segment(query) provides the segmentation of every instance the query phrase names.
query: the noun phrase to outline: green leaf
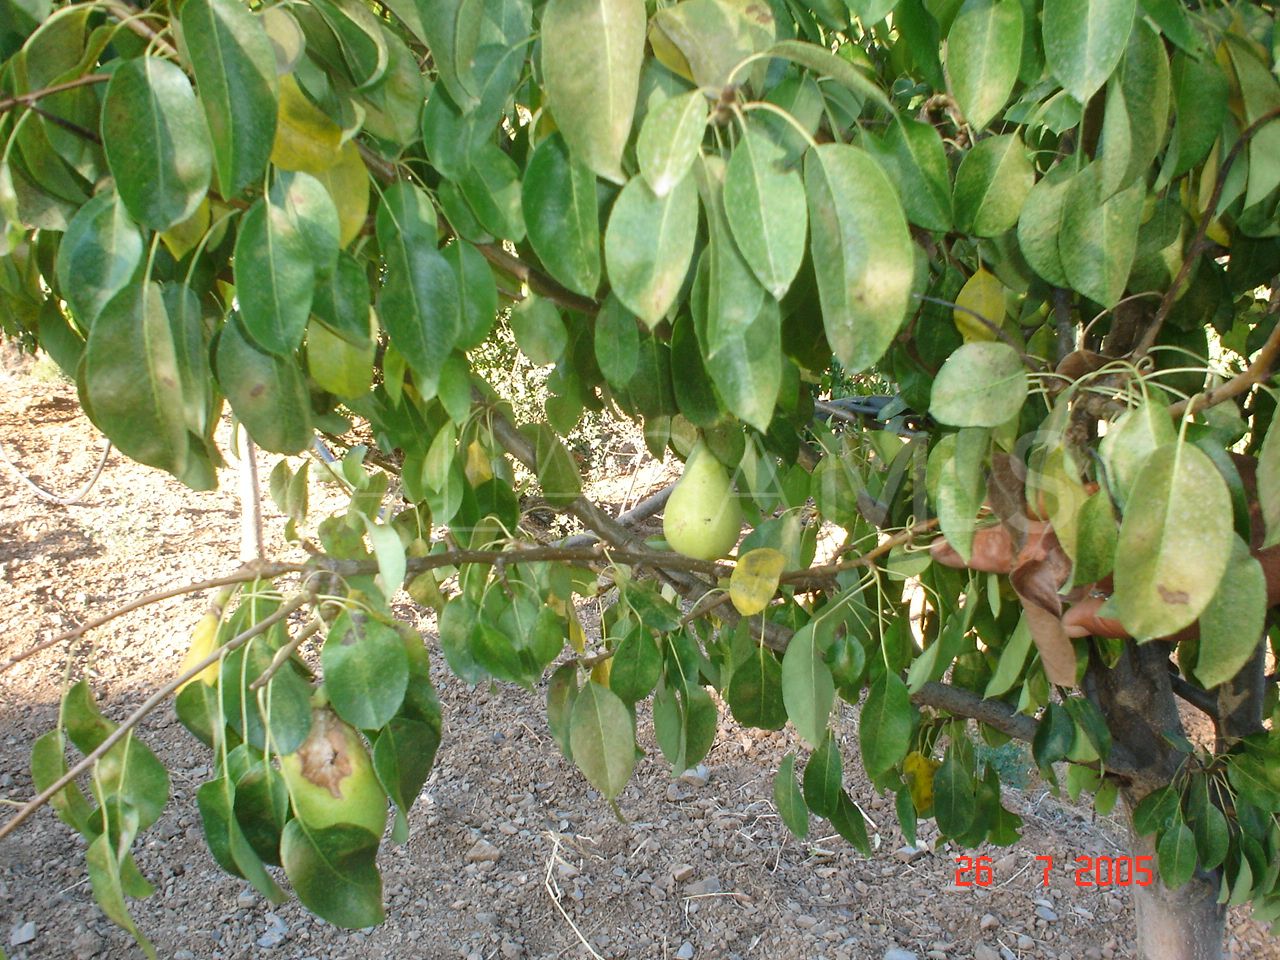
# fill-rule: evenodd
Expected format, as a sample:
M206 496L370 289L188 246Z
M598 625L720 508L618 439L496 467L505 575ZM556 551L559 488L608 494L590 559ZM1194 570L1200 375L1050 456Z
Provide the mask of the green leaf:
M1135 256L1142 209L1146 193L1145 183L1138 182L1108 197L1104 196L1102 180L1103 172L1100 162L1092 164L1071 179L1063 201L1062 224L1059 246L1062 265L1070 286L1103 306L1113 306L1123 294Z
M862 709L860 723L860 744L864 766L871 777L875 779L886 773L905 757L909 749L913 727L914 710L905 684L896 673L886 672L871 685Z
M1100 490L1085 500L1080 509L1076 527L1076 554L1071 583L1078 585L1094 583L1111 573L1113 569L1118 530L1110 498L1105 491Z
M1170 176L1177 177L1193 169L1203 161L1220 135L1227 112L1230 84L1222 66L1212 58L1199 59L1178 51L1172 60L1171 75L1176 120L1168 151L1173 160Z
M482 229L495 237L507 239L514 243L522 241L526 233L521 204L520 172L514 160L494 144L485 142L472 151L468 167L455 183Z
M564 507L574 502L581 495L581 478L572 456L551 427L543 422L521 426L521 432L534 443L536 458L536 474L544 497L552 507Z
M692 178L683 178L665 198L656 196L641 177L628 182L614 203L604 240L605 260L612 289L620 301L651 328L661 321L678 296L692 257L698 222L697 192Z
M1135 492L1135 484L1140 470L1150 454L1162 446L1176 442L1177 435L1165 405L1153 393L1147 401L1121 415L1109 428L1100 445L1100 454L1107 471L1111 494L1123 510Z
M1161 835L1157 848L1159 873L1164 886L1171 890L1175 890L1187 883L1194 874L1197 863L1195 836L1179 815L1171 826Z
M1188 442L1164 443L1146 459L1134 483L1134 495L1126 508L1120 530L1115 564L1113 604L1122 623L1133 637L1143 639L1167 636L1193 623L1210 603L1228 566L1233 541L1231 498L1221 475L1203 452ZM1189 565L1186 558L1195 557L1197 562Z
M372 759L379 781L397 807L396 831L407 837L407 813L428 778L440 741L439 729L420 720L397 717L389 721L374 741Z
M735 667L725 696L735 719L745 726L774 730L782 728L788 718L782 691L782 669L775 655L763 646L758 646L747 660Z
M609 687L626 703L635 703L647 696L653 689L661 676L663 661L661 651L650 632L643 626L636 626L622 639L614 653L609 678Z
M109 191L103 191L79 209L70 223L58 247L56 269L59 289L72 313L83 329L90 330L107 303L137 277L143 256L143 236L117 197Z
M493 272L483 254L471 243L459 239L446 247L442 254L455 272L459 294L460 324L455 349L462 351L471 349L486 341L493 327L498 308L498 294Z
M1183 51L1198 57L1203 49L1203 44L1192 28L1187 9L1180 0L1139 0L1140 10L1159 27L1160 32Z
M1171 84L1169 59L1158 33L1144 21L1140 20L1133 29L1127 49L1116 74L1124 96L1130 124L1130 163L1124 182L1143 176L1164 145L1168 133Z
M271 44L258 19L239 0L190 0L180 8L183 35L209 129L217 180L223 197L230 200L246 187L261 181L274 141L276 122L276 66Z
M956 749L948 748L942 765L935 771L933 779L934 797L934 815L939 831L946 837L956 837L966 832L972 823L977 812L976 785L973 772L960 760Z
M479 100L473 63L480 41L484 19L481 5L473 0L414 0L421 30L420 36L427 43L438 76L450 96L465 112L475 107Z
M587 779L608 800L615 799L629 779L636 761L636 756L632 718L623 701L610 690L594 682L588 682L574 700L570 724L570 748L575 763Z
M138 461L180 476L186 464L188 447L181 380L172 332L159 286L153 282L132 286L106 304L88 334L84 372L87 406L94 422L124 454Z
M145 56L127 60L113 72L104 98L101 127L104 151L121 199L135 220L156 230L165 230L190 218L204 198L211 182L213 157L203 113L185 73L176 65L159 57Z
M69 769L66 761L64 737L60 728L43 734L33 742L30 766L33 785L37 792L41 793L64 775ZM75 783L69 783L51 797L49 803L63 822L87 838L91 838L95 832L89 824L93 809L80 788Z
M914 253L905 218L893 186L878 164L865 151L844 144L825 144L809 151L805 159L805 182L809 207L812 253L826 335L837 358L849 373L861 372L879 360L905 320L913 280Z
M466 683L477 683L485 678L486 674L476 661L471 648L471 641L478 628L479 611L475 603L464 594L456 597L445 604L439 615L439 631L441 650L451 671Z
M552 364L560 359L568 345L568 334L563 320L553 302L531 294L512 309L510 324L520 350L536 365Z
M309 246L297 223L281 206L265 198L257 201L242 218L237 237L233 267L243 328L257 345L269 353L281 356L291 353L302 341L314 294L316 270Z
M953 93L966 120L976 132L981 131L1005 106L1017 80L1023 42L1023 9L1021 0L966 0L954 20L947 37L947 54L946 65Z
M1280 123L1275 122L1275 112L1280 109L1280 84L1271 70L1258 56L1252 45L1240 38L1228 35L1225 44L1234 66L1243 105L1243 123L1252 124L1267 116L1273 117L1258 129L1248 143L1248 182L1244 205L1246 209L1266 198L1280 183Z
M668 99L647 115L639 133L636 150L640 172L654 194L659 197L666 196L688 172L699 154L708 115L708 103L701 91L694 90Z
M371 298L368 276L362 263L350 254L344 251L339 254L332 270L327 276L317 278L311 308L317 318L331 331L353 345L362 346L368 343L370 337L368 308Z
M151 943L139 930L131 915L125 902L121 876L121 866L112 847L111 837L104 833L96 838L89 846L86 855L88 872L95 899L107 917L130 934L150 960L156 960L156 953Z
M723 192L725 165L719 158L707 157L699 168L699 182L708 229L708 241L705 254L699 261L700 270L705 266L706 276L698 275L699 292L696 296L698 308L703 308L703 292L705 292L705 308L702 315L708 361L741 338L760 312L766 294L732 238L725 210Z
M1197 858L1201 867L1206 870L1212 870L1224 862L1229 847L1230 830L1226 819L1221 810L1212 803L1208 803L1192 824L1193 832L1196 840Z
M219 335L215 362L219 384L225 392L233 410L257 443L271 453L298 454L309 446L313 435L310 414L310 401L305 379L297 361L292 356L280 357L264 352L250 341L237 314L232 314Z
M1264 528L1263 547L1269 547L1280 541L1280 428L1274 418L1268 429L1258 454L1257 479L1257 496Z
M964 427L996 427L1012 418L1022 406L1028 391L1027 375L1018 353L1008 344L997 341L980 341L961 345L944 363L933 384L929 412L942 423Z
M275 207L282 211L289 224L297 233L304 244L317 277L324 278L332 274L335 268L340 250L341 225L337 207L327 187L317 177L301 172L279 171L269 192L269 200L274 212Z
M393 596L400 588L404 581L406 568L406 560L405 549L396 530L392 526L376 524L368 515L361 514L369 540L377 561L384 592L389 597Z
M399 710L403 702L409 679L408 661L403 640L393 628L362 614L344 612L331 625L321 656L325 685L332 706L341 718L356 727L371 730L383 727Z
M1019 620L1014 630L999 653L999 660L983 694L984 699L1000 697L1012 689L1021 674L1032 645L1031 631L1024 614Z
M601 276L600 239L595 179L589 167L571 155L562 136L556 133L542 141L529 158L522 184L522 210L529 241L538 257L552 277L574 292L590 297L595 295Z
M842 759L829 732L817 750L811 756L803 773L803 797L809 809L819 816L830 818L839 808L839 799L844 793L842 781Z
M417 389L424 398L434 395L442 367L452 350L459 332L460 316L457 279L451 267L437 249L435 209L423 192L401 180L387 189L376 217L376 232L386 263L386 281L379 298L379 314L393 342L415 374Z
M1229 563L1216 591L1200 617L1200 641L1194 670L1196 678L1207 690L1232 679L1252 656L1262 641L1267 605L1267 582L1261 565L1251 554L1248 546L1239 536L1233 535Z
M1247 752L1231 758L1227 770L1231 785L1241 797L1264 811L1274 812L1280 808L1280 775L1273 758L1261 756L1255 753Z
M766 56L784 59L802 66L823 77L829 77L847 88L862 100L871 99L888 112L893 113L894 107L888 97L878 85L849 61L816 44L795 40L784 40L766 49Z
M953 223L952 192L949 166L941 137L932 124L900 116L888 128L880 141L868 137L868 146L876 145L874 151L896 185L907 219L926 230L949 231Z
M957 433L954 454L944 461L940 471L937 498L937 509L940 528L949 544L956 550L967 564L971 553L973 537L977 524L977 516L985 491L983 469L990 440L990 433L982 428L965 427Z
M1044 0L1042 31L1046 61L1053 76L1077 101L1084 104L1105 84L1126 49L1135 18L1136 0Z
M1059 245L1064 212L1064 205L1072 179L1071 168L1064 163L1053 168L1031 188L1022 207L1017 226L1017 236L1020 249L1029 264L1045 281L1056 286L1066 287L1069 283L1062 261Z
M753 71L745 73L738 69L748 57L762 50L774 41L776 32L772 10L736 0L685 0L679 3L659 7L652 17L649 34L650 44L659 62L670 70L705 90L719 90L734 82L749 78L757 81L764 76L764 65L758 65Z
M984 138L965 154L956 173L953 197L956 230L982 237L993 237L1004 233L1016 224L1025 201L1034 183L1034 169L1019 133Z
M809 828L809 818L803 795L796 783L794 770L795 753L788 753L780 763L773 784L773 796L780 818L794 836L801 839L807 836Z
M789 644L783 658L781 676L782 694L788 717L806 742L812 746L820 745L826 733L829 717L835 700L835 689L831 671L818 647L817 635L811 623L796 632Z
M358 929L380 924L385 916L382 904L382 881L376 865L378 841L370 832L360 827L341 824L321 829L307 828L299 819L293 819L285 826L281 846L282 861L286 875L303 905L311 912L337 926L349 929Z
M804 185L799 171L785 166L786 151L772 139L749 126L731 155L725 171L723 190L724 212L730 229L743 258L763 287L777 300L782 298L796 276L804 257L807 222Z
M207 845L216 862L228 873L245 879L263 896L273 903L282 903L288 898L265 869L262 861L247 840L234 813L235 787L228 777L220 777L203 784L198 788L196 796Z
M608 384L616 390L626 386L637 369L640 338L636 317L627 310L615 296L609 295L596 317L595 328L594 349L597 363Z
M541 31L543 80L548 104L571 152L598 175L619 184L626 182L620 163L631 129L645 48L646 14L643 0L549 0L542 14Z

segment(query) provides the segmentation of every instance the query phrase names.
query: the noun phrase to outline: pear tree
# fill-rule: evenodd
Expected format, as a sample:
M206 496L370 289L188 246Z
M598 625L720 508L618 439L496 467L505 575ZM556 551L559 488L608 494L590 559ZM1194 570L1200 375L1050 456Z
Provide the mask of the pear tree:
M1280 734L1276 733L1280 581L1280 440L1273 373L1280 347L1280 40L1274 4L1228 0L474 0L162 0L142 10L116 0L0 0L0 331L51 358L76 384L84 413L123 454L203 491L216 485L223 416L262 450L289 458L325 441L348 503L330 516L308 516L309 467L282 458L269 487L308 561L256 560L188 588L213 597L180 673L119 726L100 712L87 678L69 678L57 726L31 745L35 795L0 828L3 838L46 804L87 841L87 872L102 909L152 951L127 904L152 890L129 853L168 801L169 774L132 728L146 710L171 707L212 759L196 798L211 857L273 901L292 895L330 922L360 928L383 919L378 846L405 841L408 812L448 732L428 671L438 656L463 680L544 687L554 741L611 804L636 765L636 704L651 699L655 742L676 773L710 749L722 709L748 728L793 727L805 746L781 765L773 792L784 822L801 836L816 815L864 852L870 839L841 771L859 761L910 839L922 817L960 847L1017 843L1021 823L978 745L1024 740L1047 782L1105 814L1119 805L1131 824L1138 947L1148 960L1219 957L1226 904L1250 904L1262 922L1280 921ZM665 496L616 518L588 498L566 438L600 411L641 423L651 455L690 458L657 538L638 531ZM548 372L545 393L519 417L478 361L487 349L516 351ZM430 645L391 612L402 587L439 622ZM842 703L861 717L856 751L843 752L829 731ZM566 516L576 534L550 538L524 515L533 502ZM577 604L597 594L608 604L599 636L585 637ZM61 651L109 613L27 652ZM1189 735L1191 712L1213 733Z

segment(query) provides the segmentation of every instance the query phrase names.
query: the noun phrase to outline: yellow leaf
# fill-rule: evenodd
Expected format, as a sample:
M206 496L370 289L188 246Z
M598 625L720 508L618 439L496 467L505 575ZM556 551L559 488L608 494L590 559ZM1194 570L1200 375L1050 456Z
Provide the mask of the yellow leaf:
M571 646L576 652L580 654L584 652L586 643L584 630L577 616L576 611L570 604L569 607L568 619L569 633L568 638Z
M780 576L785 566L785 557L779 550L764 547L751 550L740 557L730 579L730 599L737 610L744 616L751 616L761 612L767 607L777 588Z
M981 267L968 280L958 294L956 302L957 308L953 310L953 318L956 326L967 342L996 340L996 335L993 329L972 314L977 314L998 327L1002 324L1005 316L1005 288L993 274Z
M477 487L493 478L493 472L488 453L482 444L478 440L474 440L468 445L464 473L467 480L472 487Z
M175 260L180 260L195 248L204 236L209 227L211 218L209 201L206 197L200 204L190 218L163 232L160 237Z
M612 659L606 659L595 664L591 671L591 680L596 683L604 687L608 687L611 674Z
M934 800L933 781L935 772L940 766L939 762L917 751L913 751L903 760L903 770L916 812L923 815L932 808Z
M197 623L192 632L189 650L180 669L180 674L185 673L209 656L217 647L217 633L220 621L218 616L211 612L205 614ZM216 660L178 688L178 693L189 684L198 681L212 685L217 683L221 662Z
M284 75L280 80L277 129L270 160L281 169L306 172L315 175L322 173L339 161L342 141L342 129L308 99L292 75Z
M316 178L326 187L337 209L340 228L340 245L347 248L359 235L365 225L369 204L369 176L355 141L349 141L342 146L336 163L326 170L315 173Z
M686 57L667 35L660 26L655 23L649 29L649 40L656 59L664 66L681 77L692 82L693 76L691 68Z

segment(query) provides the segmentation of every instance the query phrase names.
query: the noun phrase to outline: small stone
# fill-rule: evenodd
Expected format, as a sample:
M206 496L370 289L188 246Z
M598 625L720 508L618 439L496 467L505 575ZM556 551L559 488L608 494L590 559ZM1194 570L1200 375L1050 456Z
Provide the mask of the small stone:
M1025 934L1020 934L1017 939L1017 945L1018 949L1023 951L1030 950L1034 947L1035 943L1031 937Z
M563 879L571 879L579 876L581 872L578 867L570 863L564 862L559 862L556 868L558 875Z
M984 943L980 943L975 946L973 960L1000 960L1000 955L994 948Z
M510 940L504 940L500 946L500 951L503 957L509 960L515 960L521 956L523 951L519 945Z
M711 875L695 883L689 885L686 889L686 896L704 896L719 893L723 890L719 876Z
M487 863L496 862L501 856L500 850L486 840L480 839L467 852L464 859L469 863Z
M894 852L895 857L900 861L904 863L911 863L923 856L929 852L928 847L905 845Z
M192 951L183 949L175 952L174 956L174 960L196 960L195 954Z
M896 946L887 949L882 960L918 960L917 955L913 952Z
M1055 911L1048 907L1043 905L1036 908L1036 916L1048 923L1058 922L1059 916Z
M689 769L680 775L679 780L684 783L696 787L704 787L709 781L709 770L706 765L700 763L694 768Z
M21 946L36 940L36 925L32 920L21 924L15 925L12 929L9 940L11 946Z
M676 864L671 871L671 877L674 882L678 883L682 883L692 878L696 871L695 867L689 864Z
M681 787L680 783L672 782L666 789L665 795L668 802L680 802L686 799L690 796L689 792Z
M683 941L675 955L676 960L692 960L695 954L693 945L688 941Z
M239 893L236 898L236 906L240 909L250 909L257 903L257 896L251 891L246 890Z
M980 920L980 929L984 931L990 931L998 928L1000 924L999 920L991 913L983 914Z
M85 928L71 942L71 951L75 960L90 960L103 950L104 944L102 938L92 931ZM194 960L194 955L188 959Z
M480 912L475 915L475 921L479 924L487 926L491 926L496 924L498 920L498 915L494 912Z

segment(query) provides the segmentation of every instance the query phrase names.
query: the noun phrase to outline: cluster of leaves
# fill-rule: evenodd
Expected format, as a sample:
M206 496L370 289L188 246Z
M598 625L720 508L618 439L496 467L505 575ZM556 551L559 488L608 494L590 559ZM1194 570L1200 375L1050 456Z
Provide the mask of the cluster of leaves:
M1274 10L1241 1L1191 11L1173 0L685 0L651 9L641 0L302 0L255 9L236 0L165 2L144 14L102 3L1 0L0 319L6 333L45 349L78 385L84 410L124 453L204 490L217 482L214 431L224 404L263 449L292 455L360 420L399 467L406 512L382 521L387 477L344 459L352 507L318 526L327 599L346 611L329 625L318 689L290 664L248 693L287 643L278 629L226 653L217 682L184 688L178 710L220 757L219 777L201 790L206 826L219 863L275 892L260 864L280 861L305 903L334 921L365 925L374 911L344 914L312 870L349 856L367 905L376 837L291 822L272 759L303 743L316 696L371 739L379 783L402 815L425 775L439 730L420 647L395 630L386 601L402 585L439 612L441 649L458 676L534 685L550 666L549 721L558 742L607 800L618 797L636 762L634 703L651 695L658 746L677 771L710 749L720 695L740 723L777 730L789 720L812 749L799 787L789 757L774 791L787 825L803 834L811 811L866 849L866 823L846 793L829 721L838 699L862 704L861 759L877 787L893 791L904 832L924 815L961 843L1013 842L1019 819L1001 805L999 779L977 762L967 719L990 741L1029 739L1043 771L1068 760L1067 788L1109 810L1121 785L1149 798L1138 825L1156 830L1165 883L1219 869L1230 895L1280 917L1278 882L1280 789L1267 772L1275 691L1253 704L1253 727L1226 731L1223 755L1137 762L1126 744L1176 739L1172 729L1132 729L1097 684L1142 642L1173 638L1183 685L1202 704L1258 658L1280 579L1267 573L1280 532L1280 435L1264 380L1277 351L1276 315L1253 291L1280 273L1280 95ZM582 479L563 439L587 412L609 408L640 421L655 457L702 442L733 474L751 526L732 569L642 544L581 497ZM495 338L495 318L514 304L508 323L521 354L550 370L542 417L517 429L470 357ZM817 396L833 371L892 383L900 396L880 416L929 413L930 430L873 430ZM595 528L608 550L528 545L510 458L533 471L542 500ZM574 598L613 587L599 648L587 656ZM305 516L306 477L283 468L272 488L297 527ZM1245 358L1261 350L1257 365L1220 388L1206 376L1225 350ZM813 566L820 522L844 530L836 562ZM253 592L224 627L225 651L265 603ZM945 539L919 550L924 515L935 515ZM114 887L138 892L118 843ZM125 828L76 815L99 838ZM51 770L61 739L39 748Z

